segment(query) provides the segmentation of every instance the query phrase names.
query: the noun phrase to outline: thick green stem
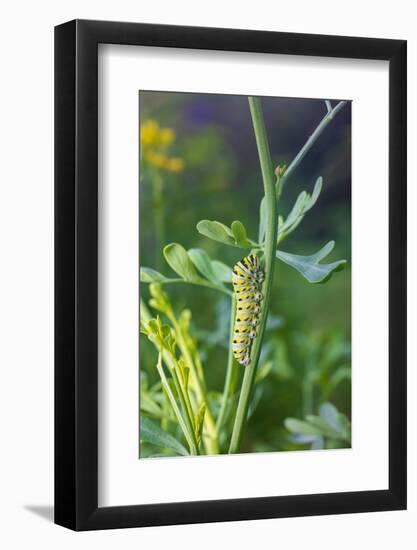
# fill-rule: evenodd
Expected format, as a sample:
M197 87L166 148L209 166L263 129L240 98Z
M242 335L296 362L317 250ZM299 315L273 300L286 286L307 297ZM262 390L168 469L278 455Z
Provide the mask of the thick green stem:
M238 366L234 360L233 351L233 343L234 323L236 304L236 299L234 294L231 301L231 311L229 335L229 343L228 350L229 348L226 374L220 409L216 424L217 430L219 434L224 422L228 403L234 391L236 385L237 379Z
M248 410L255 380L268 312L274 272L277 228L278 224L277 205L275 186L275 180L269 148L263 116L260 97L248 97L257 146L263 181L267 215L264 252L265 262L265 279L262 290L263 294L263 300L259 319L258 332L252 346L251 359L250 363L245 369L229 450L230 454L238 451L246 422Z

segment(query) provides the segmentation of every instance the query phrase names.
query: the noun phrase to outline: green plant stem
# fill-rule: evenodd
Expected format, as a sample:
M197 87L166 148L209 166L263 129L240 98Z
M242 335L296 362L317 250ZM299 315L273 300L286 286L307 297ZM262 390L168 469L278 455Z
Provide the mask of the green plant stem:
M234 324L236 304L236 299L234 294L231 300L231 310L229 336L228 357L225 381L219 414L216 422L217 432L220 433L220 431L223 426L228 403L235 389L237 378L238 366L234 360L233 351L233 344Z
M286 181L297 167L318 138L322 132L338 112L343 108L347 101L341 101L334 107L330 111L326 103L328 111L314 131L296 156L285 171L279 182L280 191L281 192Z
M194 447L196 450L195 454L199 454L198 451L198 443L195 436L194 423L194 416L188 394L183 388L176 370L173 370L171 373L176 391L180 402L186 424L193 442Z
M190 452L193 455L198 455L198 450L194 441L194 432L190 432L189 428L183 418L172 391L164 372L162 364L162 353L159 353L157 365L157 368L162 384L167 395L178 422L183 432L189 446Z
M174 329L178 346L185 360L187 365L190 369L190 381L196 394L198 404L204 404L206 409L205 411L204 420L203 441L208 454L219 454L218 439L218 435L212 413L210 409L205 390L204 383L201 379L197 371L195 363L189 350L180 326L174 315L167 315Z
M343 108L347 101L340 101L332 110L327 103L326 104L327 112L319 124L298 153L286 169L283 175L277 178L276 183L276 199L278 204L284 185L289 178L316 141L326 127L333 119L338 112ZM261 243L264 239L264 234L260 225L259 232L259 240ZM263 197L261 203L261 210L263 207L263 202L265 201L265 197Z
M269 148L263 116L260 97L248 97L257 146L265 194L267 219L266 224L264 256L265 260L265 280L263 286L263 300L259 318L258 333L253 342L250 363L245 369L229 450L229 453L234 453L239 450L244 428L246 423L248 410L255 380L268 312L274 272L276 241L278 222L275 180Z
M186 386L183 380L179 364L177 360L175 360L176 374L177 380L179 384L184 396L185 404L193 429L195 428L195 416L190 397L190 393L188 391L188 383Z
M185 418L183 418L175 400L174 396L167 380L160 360L157 368L162 384L164 387L171 405L189 445L191 454L198 454L198 444L195 436L194 427L194 417L188 393L182 386L180 378L177 373L178 369L178 364L176 360L165 348L159 351L159 359L162 359L171 374ZM149 310L144 301L140 298L140 312L141 320L148 322L152 318Z
M152 185L153 193L154 222L155 226L155 263L157 270L162 270L162 264L160 252L163 248L165 244L165 208L164 204L163 181L161 175L155 175Z

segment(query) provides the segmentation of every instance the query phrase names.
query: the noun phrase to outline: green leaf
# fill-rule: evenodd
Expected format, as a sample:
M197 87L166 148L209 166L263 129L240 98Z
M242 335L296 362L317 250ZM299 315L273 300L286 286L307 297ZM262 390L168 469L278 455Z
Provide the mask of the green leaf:
M151 268L146 267L142 267L140 270L140 281L144 283L151 283L156 282L163 283L169 281L169 279L157 271Z
M140 423L140 441L154 445L159 447L172 449L181 455L186 456L189 454L185 447L174 437L170 434L163 431L160 427L145 416L141 416Z
M141 411L145 412L154 417L159 418L163 418L164 416L163 412L159 406L155 402L152 396L146 392L141 392L140 399L140 407Z
M293 433L305 435L321 435L322 431L316 426L314 426L308 422L300 420L293 418L287 418L284 420L284 424L287 429L288 430Z
M198 442L200 441L203 429L204 419L205 414L206 410L206 406L203 402L199 408L198 412L195 416L194 420L195 430L195 435Z
M215 284L220 283L213 268L211 260L207 253L204 250L195 248L188 250L188 254L192 261L194 265L203 276L210 281Z
M292 209L284 222L279 223L278 236L278 242L282 240L285 236L289 234L300 224L303 219L305 214L314 206L321 192L322 186L322 177L320 177L316 180L312 195L304 191L300 193Z
M197 229L199 233L211 239L231 246L235 246L235 239L232 231L225 225L217 221L202 220L197 223Z
M335 389L339 384L346 380L351 380L351 370L350 366L341 366L331 375L326 387L326 396L329 396Z
M348 441L350 444L351 440L351 425L348 419L344 414L340 413L339 412L338 419L338 423L344 439Z
M151 283L149 288L151 296L151 300L149 301L149 305L153 308L164 313L168 315L172 312L172 308L167 294L163 291L160 283Z
M306 256L291 254L278 249L276 252L276 257L299 272L311 283L325 283L331 276L335 272L341 271L344 267L346 263L346 260L341 260L327 264L320 264L319 262L327 256L331 252L334 247L334 241L331 241L316 253L310 256Z
M308 195L306 191L302 191L298 196L296 201L292 209L286 219L282 227L281 226L281 231L286 231L290 226L296 222L298 218L302 215L304 206L308 200Z
M205 220L201 220L197 225L197 229L199 233L213 240L232 246L243 248L251 248L254 246L259 246L257 243L248 238L246 230L242 222L238 221L233 221L231 228L217 221Z
M248 239L246 230L242 222L237 220L232 222L231 227L237 246L244 248L251 248L252 246L251 242Z
M228 266L222 262L215 260L214 259L211 263L212 268L215 273L216 278L219 282L230 283L232 282L232 269Z
M197 271L186 250L179 243L172 243L166 246L165 245L163 252L166 260L172 269L186 281L194 283L201 283L202 280Z
M321 176L316 180L312 195L311 196L306 204L304 208L304 214L308 211L314 206L317 201L322 189L323 179Z
M272 361L268 361L262 365L258 370L256 374L255 381L255 383L258 383L268 376L271 371L273 366L273 362Z
M330 426L337 430L340 430L338 420L339 413L335 406L328 402L321 404L319 409L319 413L321 418L327 422Z
M306 420L312 425L318 428L323 436L331 438L338 439L342 438L342 435L339 429L332 426L325 420L320 417L312 415L307 415Z

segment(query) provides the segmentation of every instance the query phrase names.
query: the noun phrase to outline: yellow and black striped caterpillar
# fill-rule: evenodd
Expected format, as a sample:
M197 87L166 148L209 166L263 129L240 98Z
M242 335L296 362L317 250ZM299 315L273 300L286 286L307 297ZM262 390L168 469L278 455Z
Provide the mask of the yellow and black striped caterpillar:
M256 329L261 309L260 303L263 297L260 291L260 287L264 279L264 273L259 264L258 256L252 254L249 256L245 257L234 266L233 271L232 281L236 297L236 312L234 325L233 344L233 354L237 362L245 366L249 365L250 361L250 352L253 339L256 335Z

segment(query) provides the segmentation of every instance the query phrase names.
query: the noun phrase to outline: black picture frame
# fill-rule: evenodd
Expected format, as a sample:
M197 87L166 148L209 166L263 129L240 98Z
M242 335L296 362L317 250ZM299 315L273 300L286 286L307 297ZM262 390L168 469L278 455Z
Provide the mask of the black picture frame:
M270 518L406 509L406 112L406 40L396 40L210 28L204 28L96 21L74 20L55 27L55 523L76 530L86 530ZM389 488L385 490L236 499L111 507L98 507L98 313L98 130L98 45L107 43L212 50L380 60L389 61Z

